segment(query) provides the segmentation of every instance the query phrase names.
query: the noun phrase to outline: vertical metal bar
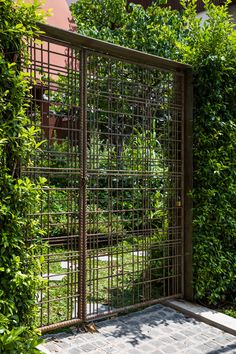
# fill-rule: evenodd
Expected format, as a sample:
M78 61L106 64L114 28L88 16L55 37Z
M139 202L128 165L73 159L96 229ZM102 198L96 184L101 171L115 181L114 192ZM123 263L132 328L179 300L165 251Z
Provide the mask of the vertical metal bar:
M181 84L182 82L181 89L182 94L181 101L181 107L182 105L181 114L181 120L180 124L181 134L180 141L181 139L181 183L180 181L181 187L181 222L180 220L181 228L181 247L180 251L181 255L181 261L180 268L181 280L179 285L179 289L181 293L182 299L184 296L184 245L185 241L184 240L184 236L185 232L184 229L185 225L184 214L184 188L185 182L184 184L184 179L185 173L184 175L185 167L184 160L185 152L184 154L185 142L185 138L184 134L185 130L184 123L185 125L185 74L181 79Z
M86 177L87 171L86 167L87 163L87 83L87 55L86 50L82 49L80 53L80 180L79 211L80 240L79 244L80 258L80 264L79 287L79 300L78 315L81 320L84 321L86 320L86 257L87 249L86 226Z
M193 301L193 288L192 281L193 283L192 260L192 199L189 194L193 187L193 169L192 146L192 130L193 108L193 88L192 84L193 80L192 71L191 69L185 69L185 88L184 92L185 96L185 105L184 109L185 113L184 128L184 183L184 298L189 301Z

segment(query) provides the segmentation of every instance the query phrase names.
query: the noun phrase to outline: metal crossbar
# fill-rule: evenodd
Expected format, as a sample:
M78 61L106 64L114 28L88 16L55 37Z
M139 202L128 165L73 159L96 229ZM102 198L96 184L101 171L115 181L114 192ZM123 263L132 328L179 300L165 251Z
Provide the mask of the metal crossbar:
M46 284L38 293L38 326L45 331L84 321L92 320L149 304L172 297L191 297L191 202L187 194L191 187L191 110L192 104L191 81L191 70L189 66L61 30L45 25L40 25L44 33L39 44L29 40L28 44L30 61L27 66L32 88L29 115L32 125L40 129L38 140L44 140L40 151L32 159L31 165L22 167L23 173L34 179L44 176L47 180L39 211L30 213L29 217L37 219L43 229L43 257L42 274Z

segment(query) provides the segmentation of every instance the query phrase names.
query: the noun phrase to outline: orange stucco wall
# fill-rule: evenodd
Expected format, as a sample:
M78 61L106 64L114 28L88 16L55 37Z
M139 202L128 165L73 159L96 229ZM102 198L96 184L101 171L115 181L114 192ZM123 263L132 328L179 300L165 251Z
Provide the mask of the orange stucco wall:
M45 70L50 63L51 76L55 78L58 76L57 71L59 72L68 66L68 59L66 56L67 51L66 47L55 44L50 43L49 47L45 42L41 49L35 51L34 55L38 62L43 61L43 66ZM71 14L67 0L44 0L44 4L41 6L45 10L51 10L51 16L47 17L46 23L52 26L61 28L65 30L69 30L73 29L71 22ZM49 53L46 51L49 49Z
M38 81L34 89L36 100L41 110L43 131L45 135L49 140L53 139L55 132L59 139L65 137L65 126L68 127L68 117L58 117L55 113L51 112L51 104L47 97L48 91L53 92L57 91L57 81L60 75L67 76L68 74L68 66L70 66L71 57L71 53L67 46L63 44L61 45L45 41L41 44L38 44L34 49L30 51L31 59L34 63L36 69L30 74ZM45 10L51 9L52 15L48 17L46 23L52 26L58 27L67 30L73 30L73 26L70 21L72 19L67 0L46 0L42 8ZM76 61L74 56L73 59L73 67L76 68ZM42 75L45 75L48 79L42 79ZM29 2L33 0L25 0Z
M48 17L47 22L48 24L53 26L62 28L63 29L68 30L70 29L70 25L71 13L68 4L66 0L46 0L45 5L44 3L43 7L45 10L52 9L52 16Z

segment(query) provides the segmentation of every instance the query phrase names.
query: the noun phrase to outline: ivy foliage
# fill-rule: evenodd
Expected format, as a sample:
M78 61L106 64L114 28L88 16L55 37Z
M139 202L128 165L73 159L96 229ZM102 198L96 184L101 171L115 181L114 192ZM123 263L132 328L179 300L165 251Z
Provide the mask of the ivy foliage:
M208 0L204 0L207 19L204 23L197 17L196 8L196 0L182 3L183 11L179 12L172 10L168 7L162 7L155 2L145 10L141 5L132 4L128 5L126 0L103 0L95 2L91 0L81 0L71 6L72 13L76 23L79 33L115 43L164 57L181 61L192 65L194 77L194 125L193 130L194 150L194 189L192 193L194 204L194 233L193 237L194 245L194 284L195 296L199 300L215 304L226 301L236 303L236 259L235 255L236 243L236 165L236 89L236 34L231 17L228 12L229 0L222 6L216 6Z
M38 342L37 335L34 329L35 325L35 302L37 291L41 281L39 277L40 262L34 257L39 251L40 245L39 238L41 231L36 222L27 216L30 210L37 210L40 201L42 179L35 184L28 178L21 174L20 165L24 166L30 164L30 157L40 147L36 141L37 131L34 127L30 127L27 113L30 89L25 72L21 64L27 65L27 54L25 38L32 38L38 34L37 22L43 20L43 14L39 9L38 0L27 4L23 1L5 0L0 0L0 132L0 353L30 353L39 352L35 348ZM36 240L34 245L27 243L27 236Z
M195 288L196 294L199 299L215 304L222 302L236 303L236 211L235 206L236 198L236 105L236 94L235 90L236 80L236 50L235 33L232 21L227 11L227 5L223 7L215 7L207 3L209 20L201 27L199 21L192 21L189 25L192 34L185 48L185 58L193 64L195 79L194 146L194 244Z

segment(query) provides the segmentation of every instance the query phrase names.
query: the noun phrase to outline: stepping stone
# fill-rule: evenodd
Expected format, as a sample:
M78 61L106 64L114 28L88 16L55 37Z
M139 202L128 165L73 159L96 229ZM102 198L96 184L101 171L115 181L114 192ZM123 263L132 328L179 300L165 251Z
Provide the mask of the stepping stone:
M112 260L111 258L110 256L98 256L98 260L101 261L107 262L112 261L110 260L114 261L118 260L117 259L113 257L112 256Z
M64 274L65 275L55 274L43 274L43 276L42 277L46 279L49 279L49 281L59 281L63 280L64 277L65 279L66 275Z
M141 257L145 257L147 254L147 252L145 251L136 251L132 252L134 256Z
M45 294L41 292L38 292L36 295L36 301L41 302L42 300L45 296Z
M61 266L63 269L67 269L69 265L69 269L71 266L71 262L68 263L67 261L61 261Z
M92 314L96 313L101 314L109 310L109 307L106 305L104 305L100 303L88 303L87 306L87 314Z
M61 267L64 269L69 269L67 268L71 269L75 269L79 267L78 264L76 265L72 263L69 261L70 262L65 261L61 261Z
M104 305L100 303L88 303L87 306L87 315L102 314L108 311L109 310L111 310L111 308L106 305ZM77 317L78 309L78 302L76 302L75 305L72 315L72 319L73 318Z

